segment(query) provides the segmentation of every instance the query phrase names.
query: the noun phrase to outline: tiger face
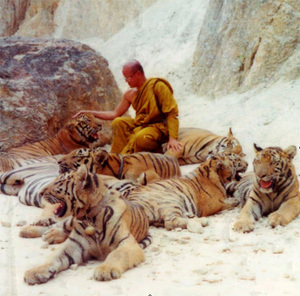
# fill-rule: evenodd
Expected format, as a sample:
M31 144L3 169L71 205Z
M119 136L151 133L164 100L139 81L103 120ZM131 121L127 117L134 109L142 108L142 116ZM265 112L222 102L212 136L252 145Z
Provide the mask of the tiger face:
M292 160L296 154L297 151L295 146L290 146L284 150L279 147L270 147L263 149L259 147L254 144L254 148L256 155L253 162L253 166L255 175L255 179L258 186L261 192L268 194L274 192L276 192L278 187L292 174Z
M221 139L216 148L217 151L215 152L220 153L228 153L241 154L241 156L245 156L246 155L242 153L242 148L239 142L234 136L231 128L229 128L228 135L222 139Z
M101 120L95 117L92 114L84 113L67 123L65 127L70 133L74 142L78 142L83 146L91 147L90 146L90 144L95 144L100 141L99 140L99 136L98 134L102 129L103 124Z
M234 174L234 180L236 181L240 181L241 177L240 174L245 173L248 167L248 162L244 159L243 158L244 154L240 154L228 152L225 152L220 154L224 158L229 160L233 168Z
M240 173L244 173L247 170L248 164L242 157L240 154L230 153L221 153L223 154L215 155L209 155L207 159L211 159L215 160L215 164L213 163L209 164L212 166L215 165L217 169L216 170L221 179L223 184L226 184L232 181L239 181L241 178Z
M92 172L96 172L99 166L102 166L105 161L108 157L108 153L100 148L96 148L92 149L86 148L82 148L74 150L70 153L64 156L58 161L59 167L59 173L62 174L68 172L72 170L75 170L82 165L84 165Z
M60 175L57 179L48 185L41 193L44 199L51 204L58 204L57 208L53 212L56 218L64 218L71 215L78 218L84 216L88 209L99 203L106 196L107 190L107 186L102 179L92 178L93 174L89 174L88 168L85 166L80 166L78 170ZM96 196L92 196L95 190L102 193Z

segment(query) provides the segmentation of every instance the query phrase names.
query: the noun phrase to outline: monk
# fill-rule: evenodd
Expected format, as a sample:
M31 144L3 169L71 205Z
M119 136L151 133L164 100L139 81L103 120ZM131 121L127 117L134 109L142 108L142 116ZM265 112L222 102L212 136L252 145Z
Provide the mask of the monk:
M181 148L181 143L177 142L179 124L178 117L178 107L173 95L173 91L171 86L167 80L160 78L146 78L144 72L143 68L138 60L131 60L123 66L122 71L124 78L130 87L123 95L120 104L112 111L102 111L82 110L75 114L73 118L82 113L91 113L96 117L105 120L112 120L113 142L112 140L111 152L125 154L143 151L159 152L162 144L167 142L167 149L172 149L178 152ZM136 112L135 118L121 117L129 108L131 105Z

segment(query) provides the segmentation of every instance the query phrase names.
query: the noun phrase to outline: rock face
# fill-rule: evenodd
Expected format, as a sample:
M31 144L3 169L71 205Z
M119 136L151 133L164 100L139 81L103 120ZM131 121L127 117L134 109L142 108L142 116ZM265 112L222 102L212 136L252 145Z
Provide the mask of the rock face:
M1 151L5 151L12 147L21 145L27 142L34 142L45 139L56 134L69 118L79 110L83 109L110 110L115 108L120 99L121 94L105 59L89 47L85 45L66 40L20 38L14 37L12 38L0 38L0 141Z
M26 12L28 7L30 3L30 0L2 0L0 3L0 36L10 36L14 34L19 28L20 24L22 23L25 18Z
M280 1L268 0L239 1L231 0L226 1L220 0L211 0L198 40L197 47L194 57L194 71L193 86L198 95L223 95L237 90L245 91L261 83L271 83L279 79L295 79L300 76L299 60L300 54L299 46L300 26L300 20L299 16L300 4L299 0L284 0Z
M0 11L0 17L2 13L3 22L8 22L7 20L13 18L19 25L13 30L11 30L12 25L7 24L9 31L0 36L7 36L15 33L19 36L34 37L50 37L82 40L88 38L96 37L106 40L124 27L123 26L137 17L142 12L157 0L145 0L137 2L136 0L112 0L82 0L78 1L66 0L10 0L12 1L4 0L5 4L5 8L11 6L10 13L5 13L4 10ZM23 11L19 16L13 14L13 6L17 10ZM14 5L10 4L11 1Z

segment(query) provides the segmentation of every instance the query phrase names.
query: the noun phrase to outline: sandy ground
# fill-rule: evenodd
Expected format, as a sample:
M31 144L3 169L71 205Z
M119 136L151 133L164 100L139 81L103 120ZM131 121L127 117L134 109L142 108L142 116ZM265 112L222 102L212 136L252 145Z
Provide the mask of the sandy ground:
M240 234L232 231L232 225L238 214L238 209L230 210L208 218L208 226L204 227L202 234L191 233L187 230L180 230L168 231L164 229L151 227L150 232L155 240L145 251L146 261L135 268L124 273L120 279L109 282L97 282L92 279L93 269L100 262L92 261L73 270L68 270L60 273L46 284L29 286L23 282L24 272L29 268L39 264L50 254L54 251L54 246L44 249L42 239L24 239L17 236L21 226L16 225L24 220L28 222L41 210L19 204L14 197L1 196L0 204L7 214L1 216L3 221L11 223L11 227L0 227L1 238L0 243L1 265L0 296L67 295L124 295L150 295L154 296L163 295L266 295L299 295L300 287L299 279L300 267L298 263L300 244L300 217L285 228L281 227L272 230L267 224L266 217L256 223L254 232L247 234Z

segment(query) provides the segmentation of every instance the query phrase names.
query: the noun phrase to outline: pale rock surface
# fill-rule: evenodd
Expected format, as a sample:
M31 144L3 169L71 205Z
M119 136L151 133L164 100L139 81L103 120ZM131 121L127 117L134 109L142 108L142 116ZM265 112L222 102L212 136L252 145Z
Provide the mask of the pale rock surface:
M5 151L14 146L18 146L28 142L34 142L51 137L78 111L82 109L107 110L114 109L120 99L121 94L113 76L109 69L107 60L88 46L80 43L66 40L20 38L0 38L0 118L1 122L0 129L0 141L1 151Z
M75 1L69 0L28 0L29 3L25 19L21 24L16 34L17 36L40 37L44 36L51 37L55 37L71 39L81 39L93 37L101 38L105 40L114 35L129 22L136 18L140 13L146 9L157 0L145 0L138 2L135 0L129 0L125 1L121 0L96 0L92 1L88 0Z
M0 36L8 36L12 35L18 30L20 25L23 21L25 17L27 9L30 3L30 0L4 0L0 1Z
M211 0L202 28L198 37L197 48L194 55L194 71L193 84L195 92L200 95L208 95L215 96L227 94L237 90L246 91L262 83L273 83L283 77L287 80L293 80L300 76L299 55L300 57L299 46L300 18L299 19L300 4L299 0L287 0L279 1L267 0L261 1L257 0L251 1L233 1Z

